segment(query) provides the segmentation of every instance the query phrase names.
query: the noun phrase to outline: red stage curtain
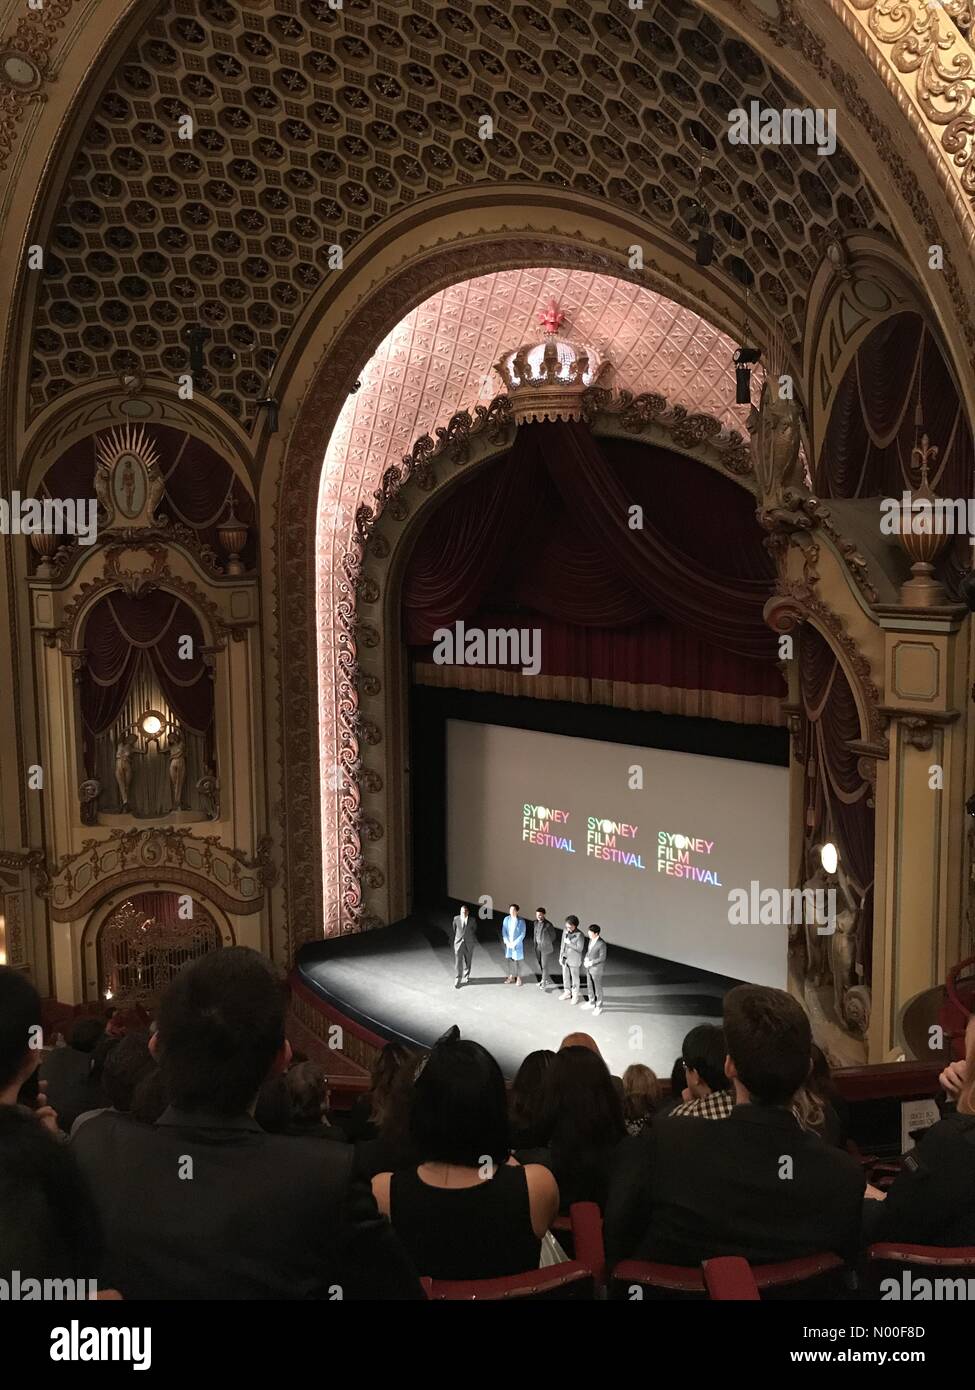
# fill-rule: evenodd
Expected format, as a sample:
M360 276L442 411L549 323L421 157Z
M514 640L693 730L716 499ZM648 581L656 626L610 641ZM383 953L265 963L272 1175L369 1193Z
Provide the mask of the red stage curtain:
M511 451L463 487L430 519L418 540L404 580L403 599L407 641L416 647L431 644L435 630L461 619L473 625L480 609L518 610L562 624L611 630L664 621L677 632L739 658L772 662L776 644L761 615L771 590L773 569L754 518L754 500L737 485L696 462L663 449L614 440L596 441L584 425L559 422L521 426ZM630 508L642 507L643 529L629 528ZM642 673L629 679L658 681L641 662ZM588 668L571 674L596 675ZM629 678L617 669L615 679Z
M86 659L81 682L81 710L88 734L97 735L110 728L123 708L141 656L145 653L166 699L180 723L193 733L204 734L210 727L213 711L212 688L203 655L204 635L194 612L179 598L163 590L152 590L137 599L116 591L100 601L87 618L83 642ZM179 655L180 639L185 636L191 637L193 656L188 660Z

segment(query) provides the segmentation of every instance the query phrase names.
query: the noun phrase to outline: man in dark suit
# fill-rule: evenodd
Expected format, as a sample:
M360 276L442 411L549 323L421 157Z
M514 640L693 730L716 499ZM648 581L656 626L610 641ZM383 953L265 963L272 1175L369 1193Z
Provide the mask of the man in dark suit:
M353 1174L354 1147L263 1132L253 1117L258 1091L266 1077L285 1071L291 1055L284 1031L285 994L267 959L246 947L220 948L190 964L176 978L163 997L152 1043L170 1105L153 1127L107 1111L82 1125L70 1145L95 1196L107 1247L100 1281L130 1299L387 1299L422 1297L421 1287L400 1242L379 1212L366 1181Z
M547 917L545 908L539 906L536 910L533 928L533 939L536 961L539 974L538 987L547 992L549 983L556 946L556 930Z
M740 1255L754 1263L778 1262L829 1250L850 1259L858 1249L865 1184L862 1169L852 1157L800 1128L791 1108L793 1097L810 1072L812 1039L808 1019L798 1002L781 990L743 984L730 991L724 1000L724 1026L727 1045L726 1072L736 1091L736 1102L727 1119L669 1118L622 1145L605 1213L606 1256L613 1262L629 1257L687 1266L721 1255Z
M72 1029L69 1046L52 1049L43 1060L41 1068L41 1084L49 1103L56 1111L60 1128L67 1134L79 1114L107 1104L99 1081L93 1078L94 1054L105 1038L105 1019L101 1017L82 1017L76 1021Z
M471 914L467 904L461 904L458 913L453 920L453 940L455 959L455 988L459 988L469 982L473 952L476 941L476 920Z

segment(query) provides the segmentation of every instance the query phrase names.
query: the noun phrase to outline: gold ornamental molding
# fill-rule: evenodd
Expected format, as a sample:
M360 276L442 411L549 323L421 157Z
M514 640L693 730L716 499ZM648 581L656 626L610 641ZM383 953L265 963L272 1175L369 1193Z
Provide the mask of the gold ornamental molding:
M17 126L23 121L29 103L47 100L43 88L50 76L50 54L75 0L46 0L43 5L30 9L19 18L13 31L0 37L0 172L6 168L15 143Z
M638 437L654 426L665 434L678 452L706 448L710 459L738 480L753 474L749 444L739 432L727 430L719 420L705 413L690 411L684 406L669 403L664 396L651 392L636 395L624 389L615 394L605 388L591 386L583 395L583 418L591 427L600 415L618 419L624 435Z
M188 831L170 827L115 829L106 838L85 840L80 851L64 857L52 872L35 859L33 864L37 894L47 900L52 918L63 921L77 920L110 893L128 886L144 887L175 882L202 899L211 900L228 913L249 915L262 910L267 890L277 881L277 870L272 857L270 836L260 837L254 858L239 849L225 847L216 836L198 837Z

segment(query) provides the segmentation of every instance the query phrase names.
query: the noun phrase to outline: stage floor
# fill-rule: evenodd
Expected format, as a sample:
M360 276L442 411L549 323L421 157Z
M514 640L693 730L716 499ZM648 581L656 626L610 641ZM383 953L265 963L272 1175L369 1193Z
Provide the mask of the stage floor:
M562 986L543 994L529 959L524 986L503 985L506 970L498 926L480 923L469 985L454 989L454 958L450 938L451 912L418 916L379 930L311 944L300 952L296 964L307 984L342 1013L385 1038L429 1046L452 1025L490 1050L510 1078L528 1052L542 1048L556 1050L566 1033L583 1030L595 1038L610 1068L619 1075L631 1063L644 1062L663 1078L668 1077L687 1031L698 1023L720 1021L723 996L737 981L612 946L611 940L603 984L606 998L602 1015L594 1019L591 1011L558 999Z

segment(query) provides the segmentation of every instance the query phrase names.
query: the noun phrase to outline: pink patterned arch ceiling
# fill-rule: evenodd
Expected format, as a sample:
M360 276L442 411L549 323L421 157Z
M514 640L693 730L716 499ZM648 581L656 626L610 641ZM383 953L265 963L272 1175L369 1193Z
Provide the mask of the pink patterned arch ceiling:
M323 864L326 933L338 929L339 877L339 774L335 684L337 628L334 617L342 566L358 504L371 501L385 469L400 462L420 436L446 424L456 412L489 402L503 387L493 367L505 350L515 348L537 333L539 319L554 298L566 318L560 333L601 351L615 368L607 384L637 392L655 391L674 403L715 416L728 429L745 433L748 407L735 406L732 354L737 344L693 311L639 285L591 272L543 268L498 272L455 285L427 299L396 326L362 369L360 389L348 398L325 451L319 499L317 539L320 734Z

